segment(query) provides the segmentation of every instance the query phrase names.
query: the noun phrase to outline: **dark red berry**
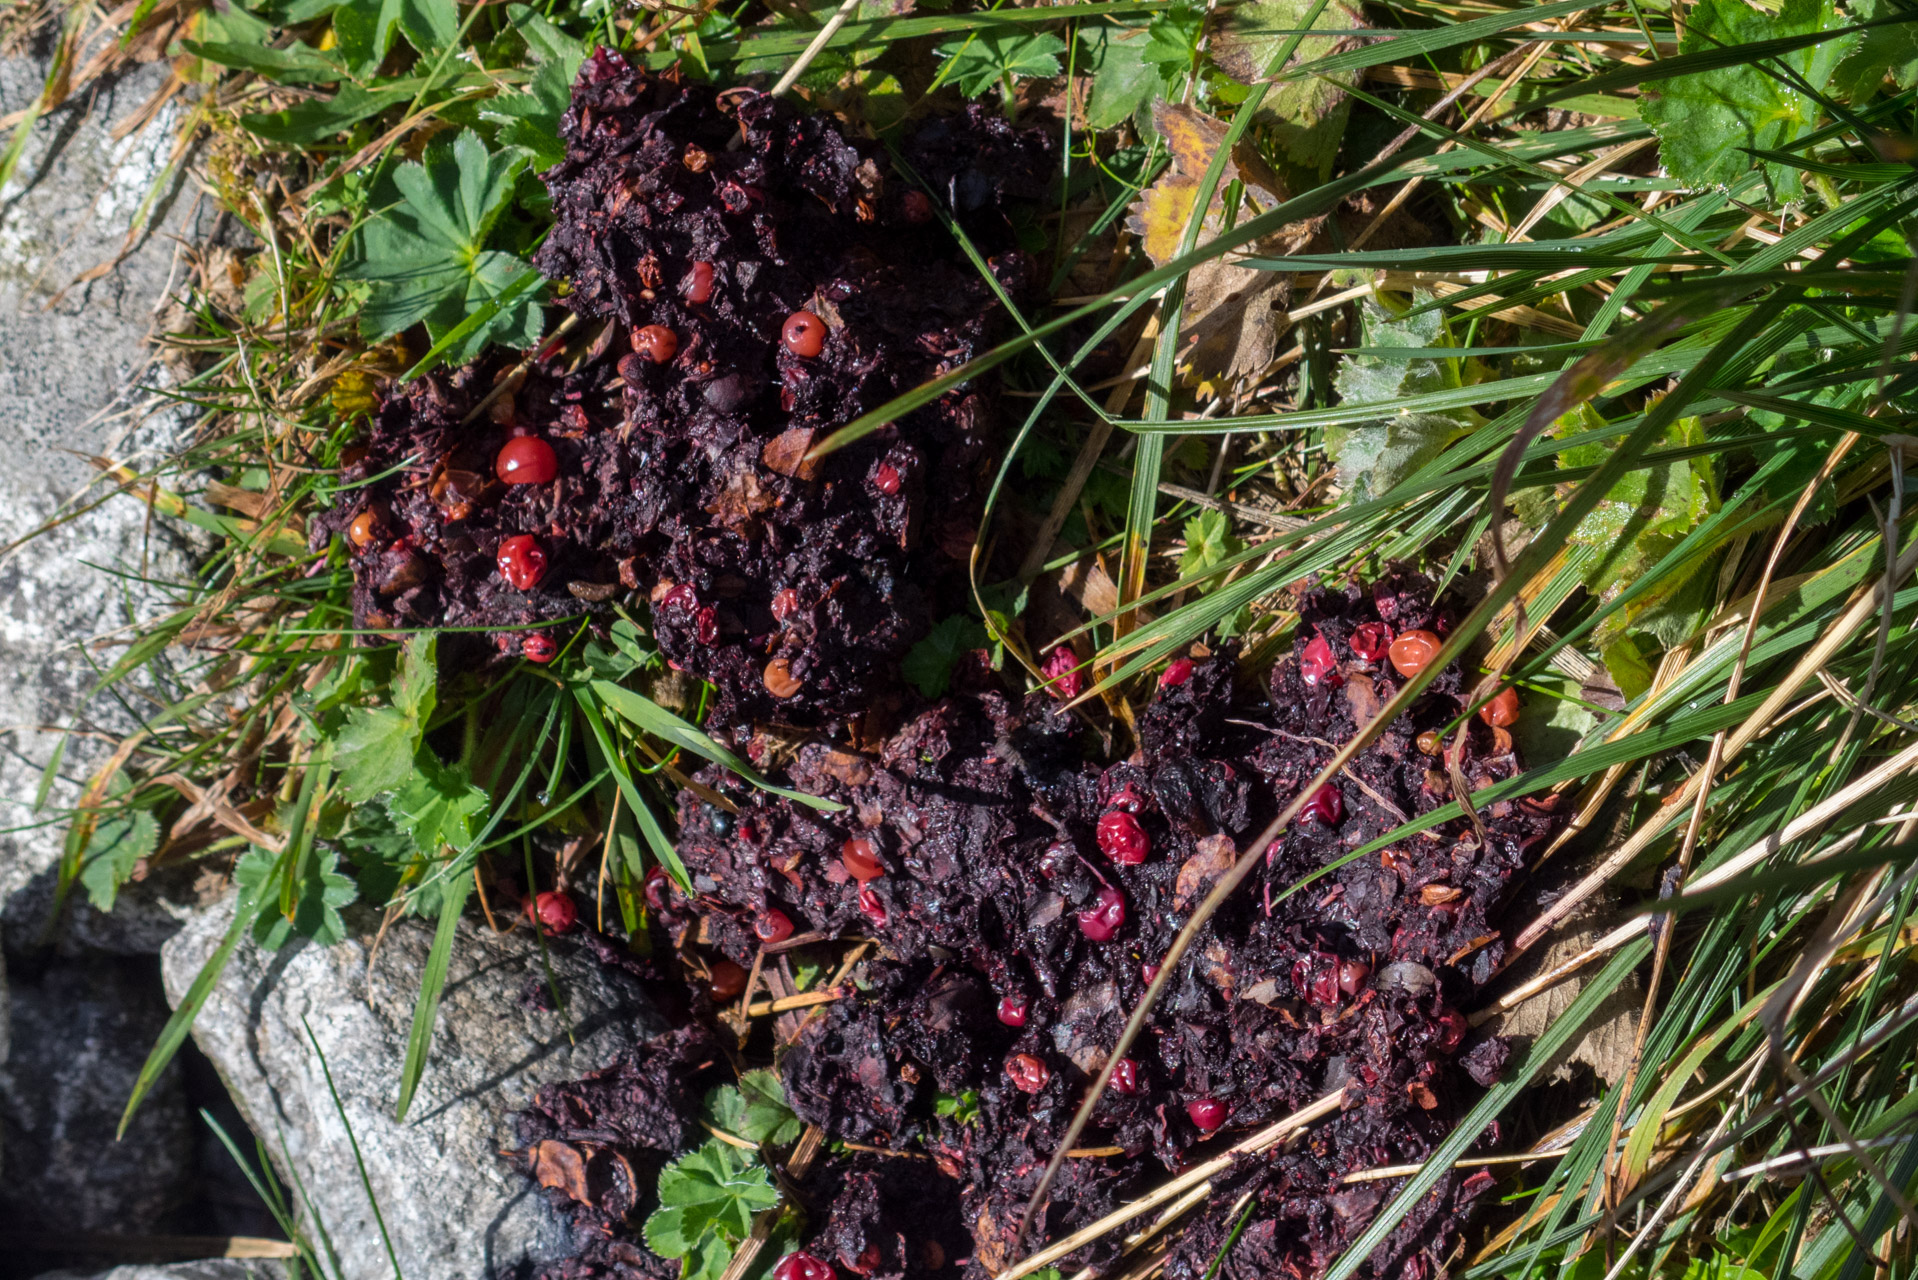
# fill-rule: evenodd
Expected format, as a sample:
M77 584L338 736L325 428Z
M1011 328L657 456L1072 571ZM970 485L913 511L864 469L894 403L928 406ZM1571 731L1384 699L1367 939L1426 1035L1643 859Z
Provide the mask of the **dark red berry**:
M1301 818L1308 818L1329 826L1338 826L1344 817L1344 807L1342 795L1335 784L1328 783L1315 791L1302 808L1300 814Z
M723 959L713 963L709 972L709 989L714 1002L723 1004L737 998L745 989L749 976L746 969L732 961Z
M632 345L635 353L657 364L666 364L678 352L679 341L676 334L666 326L650 325L635 330L632 336Z
M1045 1088L1050 1078L1050 1070L1044 1061L1035 1055L1027 1053L1017 1053L1008 1058L1005 1065L1005 1072L1017 1089L1029 1093L1036 1093Z
M545 575L548 565L547 554L533 535L522 534L504 540L498 547L497 563L500 574L511 586L521 591L532 590Z
M1520 701L1516 690L1508 687L1502 690L1479 709L1479 717L1486 723L1498 728L1509 727L1520 718Z
M1211 1133L1221 1127L1228 1117L1228 1109L1224 1103L1212 1098L1200 1098L1186 1103L1186 1111L1193 1124L1203 1133Z
M681 295L689 304L702 305L708 302L712 296L714 284L714 268L711 263L702 261L693 263L681 283Z
M826 326L820 318L810 311L802 310L791 314L784 323L782 331L782 340L785 346L792 354L804 358L817 357L823 349L826 336Z
M1316 963L1312 957L1301 957L1293 966L1291 973L1292 985L1308 1003L1331 1007L1339 1005L1339 972L1337 963Z
M1077 913L1077 920L1082 933L1090 940L1100 942L1109 940L1117 934L1126 921L1126 906L1123 894L1117 888L1107 887L1099 890L1093 906Z
M783 588L775 594L770 605L771 611L776 621L784 622L799 609L799 600L797 592L791 588Z
M1068 701L1079 696L1084 692L1085 676L1079 665L1077 656L1069 647L1062 645L1053 649L1041 663L1041 674L1049 683L1049 691L1057 698Z
M934 218L935 210L932 200L922 190L910 189L905 192L902 201L902 208L908 223L922 224Z
M1158 681L1161 689L1172 689L1183 685L1190 679L1195 666L1190 659L1182 657L1170 662Z
M796 1251L781 1258L771 1270L771 1280L837 1280L835 1269L828 1262L802 1251Z
M577 923L577 907L569 895L554 891L540 892L527 908L528 919L533 918L536 911L538 922L548 933L566 933Z
M1337 985L1340 992L1347 996L1355 996L1361 990L1371 971L1370 965L1363 961L1347 959L1340 962L1337 968Z
M862 837L856 837L843 842L841 853L841 862L848 875L854 880L863 884L886 874L886 869L877 856L870 841Z
M1308 686L1324 685L1331 688L1336 688L1343 684L1343 677L1329 645L1321 635L1315 634L1305 647L1299 659L1300 676Z
M556 642L550 637L544 634L536 633L524 637L521 642L521 652L523 657L530 661L541 664L549 663L557 655L559 648Z
M884 903L876 891L869 887L860 888L857 897L857 906L875 929L882 929L886 927L889 917Z
M695 639L702 645L712 645L717 641L719 633L715 609L711 606L704 606L695 613Z
M670 878L663 867L655 866L647 871L643 883L643 892L648 905L656 912L663 912L667 908L671 885Z
M1402 676L1416 675L1436 657L1441 647L1441 641L1437 635L1428 630L1411 630L1400 635L1389 644L1388 652L1391 663Z
M1140 865L1146 861L1151 851L1151 840L1135 817L1125 811L1113 811L1103 815L1097 824L1096 835L1098 846L1114 863L1121 865Z
M1110 1081L1111 1087L1121 1094L1136 1095L1144 1091L1138 1063L1129 1057L1120 1059L1115 1067Z
M1354 631L1349 642L1354 655L1369 663L1376 663L1387 655L1391 639L1391 629L1386 624L1379 622L1368 622L1359 625Z
M770 945L780 943L791 937L794 931L793 922L785 913L775 908L768 908L754 924L754 934L762 943Z
M1468 1031L1469 1025L1464 1015L1457 1010L1448 1008L1438 1018L1438 1033L1436 1045L1440 1052L1449 1053L1458 1047Z
M499 479L509 485L549 483L558 475L558 461L554 448L546 441L536 436L520 436L508 440L496 455L495 470Z
M891 464L882 462L875 468L872 478L874 486L882 493L889 496L897 494L901 486L901 479L897 470Z
M1143 962L1140 970L1142 981L1148 986L1156 980L1161 970L1161 965L1155 962Z
M682 583L672 587L657 601L661 609L670 609L691 610L697 606L698 598L695 589L689 584Z
M998 1005L997 1014L999 1021L1006 1026L1017 1028L1025 1026L1028 1018L1029 1010L1029 999L1023 995L1014 994L1003 997Z

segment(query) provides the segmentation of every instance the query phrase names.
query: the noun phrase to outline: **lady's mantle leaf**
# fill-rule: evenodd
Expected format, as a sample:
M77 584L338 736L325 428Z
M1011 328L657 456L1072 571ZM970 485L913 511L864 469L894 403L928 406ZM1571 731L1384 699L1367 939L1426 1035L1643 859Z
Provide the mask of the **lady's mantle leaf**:
M1748 150L1782 150L1815 128L1820 110L1816 102L1780 77L1778 63L1796 73L1814 90L1823 91L1857 38L1848 36L1789 51L1771 59L1674 78L1647 92L1641 115L1659 135L1661 155L1669 172L1686 186L1726 188L1756 162ZM1691 11L1680 50L1685 53L1831 30L1844 24L1830 0L1786 0L1775 18L1739 0L1702 0ZM1801 190L1799 174L1787 166L1765 163L1765 175L1778 199L1794 199Z
M534 170L542 172L565 158L566 148L559 136L559 121L570 102L572 85L588 47L551 24L537 12L522 4L508 7L509 20L528 44L537 66L525 92L500 94L481 107L481 118L501 124L496 139L503 145L521 148L530 154Z
M728 1085L712 1090L706 1101L706 1119L723 1131L754 1142L782 1145L796 1140L803 1129L800 1120L786 1103L780 1079L771 1070L759 1069L743 1073L737 1086Z
M1060 74L1059 54L1065 51L1064 41L1059 36L1011 28L989 28L940 45L938 53L952 59L950 74L967 97L978 97L1014 77L1048 77Z
M91 834L79 876L93 906L103 913L112 909L118 889L131 878L139 861L153 853L158 844L159 824L152 814L143 810L126 810L101 817Z
M291 918L282 916L274 905L261 911L253 927L255 939L264 949L277 950L295 936L308 937L326 946L343 940L347 933L339 909L355 900L358 892L352 880L337 870L338 855L330 849L319 853L317 873L301 879L301 893ZM276 856L255 846L235 865L234 878L244 901L263 901L278 860Z
M409 640L398 676L394 682L389 706L351 709L335 746L335 762L350 798L363 801L404 784L412 774L424 727L436 703L436 636L424 632Z
M909 651L902 665L902 673L928 698L939 698L949 686L953 664L967 651L985 646L988 638L984 629L976 620L962 615L955 615L943 621Z
M681 1280L712 1280L724 1271L736 1244L750 1233L754 1214L779 1202L769 1175L752 1154L714 1139L664 1168L657 1183L660 1206L646 1221L644 1231L647 1246L662 1257L686 1259Z
M1470 408L1438 412L1398 412L1389 417L1347 429L1327 431L1327 444L1336 453L1340 486L1350 495L1380 497L1482 421ZM1341 400L1348 404L1386 404L1422 393L1459 386L1457 361L1352 354L1343 361L1335 382ZM1366 347L1427 348L1443 344L1442 317L1433 310L1400 320L1375 303L1365 303L1364 338Z
M402 199L368 224L361 236L360 257L344 274L373 283L361 320L363 335L375 342L422 321L436 342L490 300L497 298L533 269L513 255L484 248L493 224L512 200L514 179L528 158L521 150L491 154L475 134L464 129L450 145L437 141L427 149L422 163L401 165L392 178ZM457 363L472 359L490 342L527 347L538 339L540 320L538 290L530 290L464 337L446 356Z

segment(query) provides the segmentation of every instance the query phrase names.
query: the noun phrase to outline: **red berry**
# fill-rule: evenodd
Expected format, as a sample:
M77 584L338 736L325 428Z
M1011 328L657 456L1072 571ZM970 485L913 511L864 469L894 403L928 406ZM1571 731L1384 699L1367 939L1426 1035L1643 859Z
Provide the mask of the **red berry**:
M1343 797L1336 785L1328 783L1320 788L1307 800L1300 813L1301 818L1309 818L1333 827L1339 825L1344 815Z
M1500 728L1507 727L1519 720L1520 702L1516 690L1508 687L1502 690L1479 709L1479 716L1485 723Z
M901 479L897 469L890 464L882 462L875 469L872 477L874 486L882 493L889 496L897 494L901 486Z
M1315 634L1305 647L1299 658L1300 676L1309 687L1323 684L1333 689L1343 685L1343 678L1330 647L1322 635Z
M1363 961L1347 959L1340 962L1337 968L1337 985L1340 992L1347 996L1356 996L1363 986L1371 971L1370 965Z
M781 1258L771 1270L771 1280L837 1280L835 1269L828 1262L802 1251L796 1251Z
M1077 913L1077 920L1082 933L1090 940L1100 942L1111 940L1124 925L1126 918L1126 908L1124 896L1115 888L1107 887L1099 890L1093 906Z
M677 353L679 342L676 334L669 328L659 325L649 325L635 330L632 336L632 345L634 352L656 364L666 364Z
M1190 679L1195 666L1190 659L1182 657L1170 662L1159 679L1159 686L1163 689L1172 689L1183 685Z
M558 654L558 645L552 638L544 634L537 633L523 637L521 644L521 653L527 660L542 664L550 662Z
M662 609L680 609L689 610L696 607L698 598L695 589L689 584L682 583L672 587L657 601Z
M754 924L754 934L762 943L770 945L782 942L794 934L794 925L790 918L783 912L775 908L768 908Z
M1024 1027L1027 1021L1029 1010L1029 999L1023 995L1014 994L1003 997L999 1003L997 1010L998 1019L1004 1025L1015 1028Z
M1458 1047L1470 1027L1464 1015L1457 1010L1448 1008L1439 1016L1437 1046L1440 1052L1449 1053Z
M771 611L776 621L784 622L799 609L799 600L797 592L791 588L783 588L775 594L770 605Z
M916 189L908 189L902 198L902 208L908 223L922 224L931 220L935 213L933 202L924 192Z
M1050 1070L1044 1061L1035 1055L1027 1053L1017 1053L1008 1058L1005 1065L1005 1072L1017 1089L1029 1093L1036 1093L1045 1088L1050 1078Z
M1128 1057L1120 1059L1114 1069L1110 1082L1113 1089L1125 1095L1136 1095L1142 1092L1144 1087L1140 1077L1139 1067L1136 1061Z
M1339 975L1337 963L1330 963L1316 969L1312 957L1302 957L1294 963L1291 973L1292 985L1308 1003L1331 1007L1339 1004Z
M1354 654L1368 663L1375 663L1387 654L1391 639L1391 628L1382 622L1369 622L1358 625L1348 642Z
M862 837L856 837L843 842L841 854L841 862L848 875L854 880L863 884L886 874L886 868L877 856L870 841Z
M1155 962L1143 962L1140 970L1142 981L1148 986L1157 979L1161 970L1161 965Z
M1049 681L1051 694L1062 700L1071 700L1083 693L1085 685L1085 675L1078 662L1077 656L1069 647L1062 645L1053 649L1041 664L1041 674Z
M643 883L643 892L648 905L656 912L665 911L671 887L670 877L663 867L655 866L647 871Z
M505 540L498 546L497 563L501 575L517 590L526 591L534 588L545 575L548 565L547 555L535 537L523 533Z
M823 349L826 336L826 326L820 318L810 311L800 310L791 314L784 323L782 331L782 340L787 349L794 355L805 358L817 357Z
M1131 814L1123 811L1112 811L1102 816L1097 824L1096 835L1098 846L1114 863L1121 865L1140 865L1146 861L1151 851L1151 838Z
M1210 1133L1221 1127L1228 1117L1228 1109L1224 1103L1212 1098L1202 1098L1186 1103L1186 1111L1193 1124L1203 1133Z
M875 929L882 929L886 927L889 917L884 903L875 890L869 887L860 888L857 898L857 906Z
M536 912L539 923L548 933L566 933L577 923L577 908L570 896L556 891L538 893L526 912L530 920Z
M1412 630L1402 634L1390 643L1388 650L1391 663L1402 676L1412 676L1419 672L1435 658L1442 646L1438 635L1426 630Z
M702 305L708 302L712 296L714 284L714 268L712 263L702 261L693 263L681 283L681 295L689 304Z
M709 972L709 989L714 1002L723 1004L737 998L745 989L749 976L745 968L729 960L722 959L713 963Z
M558 475L558 460L553 448L546 440L533 436L519 436L508 440L496 455L495 470L499 479L508 485L549 483Z
M695 639L702 645L711 645L717 641L719 633L715 607L707 606L699 609L695 615Z

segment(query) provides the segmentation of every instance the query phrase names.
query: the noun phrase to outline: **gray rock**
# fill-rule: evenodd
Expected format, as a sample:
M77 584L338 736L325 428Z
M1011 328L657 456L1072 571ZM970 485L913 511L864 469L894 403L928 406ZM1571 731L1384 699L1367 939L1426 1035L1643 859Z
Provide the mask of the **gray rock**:
M264 1259L228 1259L222 1258L158 1265L123 1265L95 1274L66 1270L41 1273L35 1280L284 1280L286 1270L281 1262Z
M433 930L421 920L401 921L389 929L368 972L378 917L366 910L348 910L351 938L330 948L301 942L274 954L243 941L196 1022L195 1039L220 1072L255 1132L311 1198L318 1221L306 1224L316 1238L322 1228L339 1252L346 1280L384 1280L392 1273L356 1164L342 1112L365 1160L367 1176L407 1280L476 1280L566 1253L564 1229L540 1197L499 1155L515 1144L507 1113L526 1105L540 1084L577 1077L610 1064L621 1050L666 1029L634 979L605 967L575 942L553 940L550 963L570 1019L552 1010L536 940L524 930L503 936L467 921L459 929L427 1070L404 1124L392 1118L412 1014ZM165 946L163 966L168 995L177 1002L222 939L234 912L230 900L195 917ZM341 1097L336 1110L309 1027Z
M122 1141L115 1142L115 1129L143 1062L169 1014L149 961L101 955L84 960L62 958L34 972L16 964L10 983L10 1056L0 1071L0 1126L9 1176L0 1180L0 1221L43 1224L45 1229L66 1232L156 1233L167 1228L169 1215L189 1194L194 1157L193 1124L176 1063L162 1076Z

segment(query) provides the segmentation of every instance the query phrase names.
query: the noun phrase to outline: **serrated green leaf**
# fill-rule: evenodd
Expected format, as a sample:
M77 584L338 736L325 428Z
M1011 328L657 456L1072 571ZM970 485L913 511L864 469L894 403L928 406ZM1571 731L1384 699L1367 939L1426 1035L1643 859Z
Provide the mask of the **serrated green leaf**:
M416 763L405 782L392 795L388 806L397 825L409 833L422 856L435 859L445 847L463 851L472 841L480 820L491 800L485 791L471 782L466 765L445 765L426 751Z
M660 1206L647 1220L643 1230L648 1247L662 1257L686 1259L682 1280L698 1276L711 1280L723 1272L736 1244L750 1233L754 1214L778 1204L778 1194L766 1170L753 1155L716 1139L668 1165L659 1176L657 1187Z
M1056 35L1002 28L987 28L941 44L936 52L950 60L948 75L967 97L977 97L1014 78L1057 76L1061 71L1059 56L1065 49L1064 41Z
M1817 127L1820 109L1811 97L1783 79L1775 68L1762 64L1727 67L1673 78L1647 90L1640 115L1659 135L1661 156L1670 174L1688 187L1725 189L1756 162L1747 150L1782 150ZM1786 0L1775 16L1756 10L1742 0L1700 0L1687 17L1680 54L1727 47L1769 39L1812 34L1846 25L1829 0ZM1824 41L1775 57L1816 91L1824 90L1858 38L1854 35ZM1794 199L1801 191L1800 174L1786 166L1766 162L1764 175L1778 199Z
M902 663L902 673L927 698L941 697L949 686L953 665L967 652L984 646L989 638L980 622L963 615L953 615L937 625L927 637L913 646Z
M296 936L312 939L324 945L336 943L347 936L340 909L357 899L357 889L352 879L338 871L338 855L330 849L319 854L312 873L299 885L299 894L291 919L270 907L260 912L252 927L256 943L268 950L278 950ZM271 898L269 887L278 869L279 857L255 846L235 866L234 877L244 899L248 897Z
M152 814L143 810L129 810L104 815L98 819L86 846L79 877L92 905L101 912L111 911L119 888L130 879L139 861L153 853L158 844L159 824Z
M1078 31L1079 50L1075 58L1075 69L1083 73L1088 87L1085 108L1086 123L1095 130L1111 129L1147 107L1155 95L1164 91L1164 79L1158 67L1144 60L1144 52L1151 39L1147 30L1106 23L1086 23Z
M459 14L454 0L350 0L333 11L333 26L341 52L362 75L374 72L391 51L396 33L403 33L410 44L421 54L436 53L451 46L459 35Z
M1879 93L1888 77L1896 88L1903 90L1918 84L1918 17L1906 22L1874 28L1863 33L1834 73L1833 86L1854 108L1866 105ZM1891 0L1856 0L1849 8L1857 19L1866 21L1905 11Z
M1184 533L1187 546L1180 563L1180 576L1186 578L1205 574L1238 552L1243 545L1232 534L1229 520L1223 512L1209 510L1185 522ZM1200 590L1207 590L1210 584L1201 584Z
M803 1130L802 1122L785 1102L783 1088L777 1075L766 1069L756 1069L742 1074L738 1086L726 1085L712 1090L706 1101L707 1118L720 1129L753 1142L781 1145L795 1141Z
M422 632L409 639L390 694L391 706L349 709L335 746L334 761L348 796L360 802L403 785L411 776L425 726L436 704L436 635Z
M529 152L533 169L542 172L565 158L565 146L559 136L559 121L570 102L571 86L589 47L549 23L541 14L524 5L513 5L507 10L510 22L526 41L537 67L524 92L498 94L480 109L481 118L501 125L495 138L502 146L517 147Z

